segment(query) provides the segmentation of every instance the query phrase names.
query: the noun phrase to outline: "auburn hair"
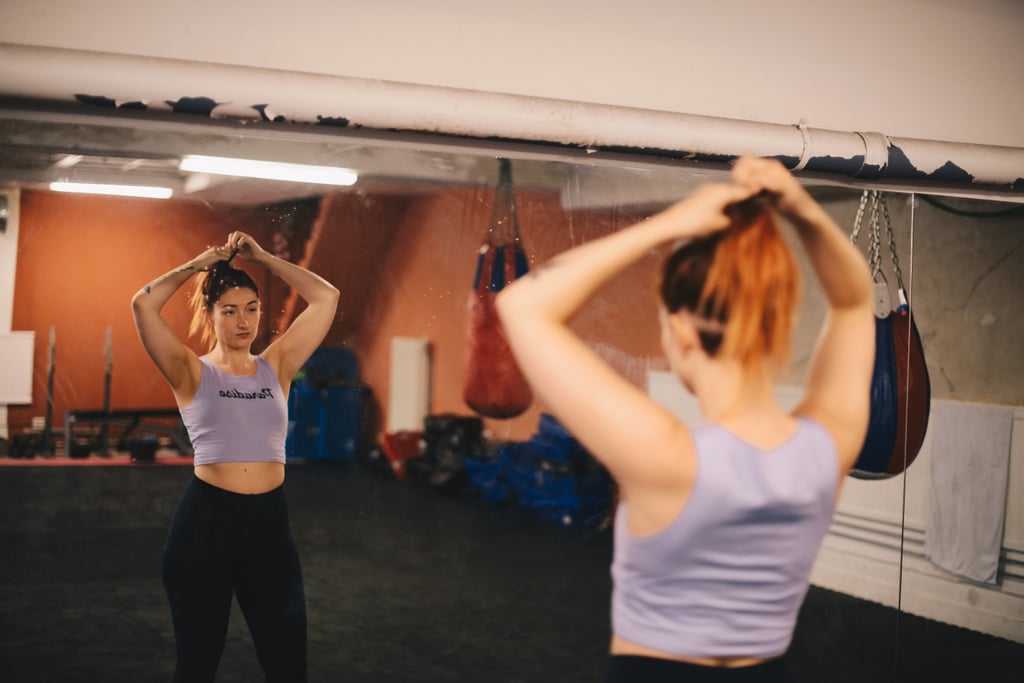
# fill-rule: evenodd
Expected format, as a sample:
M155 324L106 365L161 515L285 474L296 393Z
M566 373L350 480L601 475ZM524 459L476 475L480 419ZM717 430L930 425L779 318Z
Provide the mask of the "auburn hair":
M800 270L793 253L778 229L774 213L763 199L753 198L731 206L727 212L733 221L727 229L688 242L677 248L665 261L660 290L662 302L670 313L686 310L697 319L696 326L702 347L709 356L736 359L747 372L754 372L766 365L773 374L781 370L789 358L791 332L801 291Z
M199 273L196 282L196 288L192 293L190 299L193 314L189 330L189 336L198 336L201 345L208 350L213 348L215 340L213 329L206 321L207 315L226 290L234 288L250 288L259 299L259 290L252 278L245 271L230 266L228 262L222 260L217 262L206 271Z

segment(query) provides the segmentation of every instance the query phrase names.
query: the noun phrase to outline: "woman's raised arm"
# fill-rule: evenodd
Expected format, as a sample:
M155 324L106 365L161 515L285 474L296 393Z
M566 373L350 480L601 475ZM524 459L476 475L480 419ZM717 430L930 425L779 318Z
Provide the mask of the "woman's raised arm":
M194 393L199 374L199 364L196 356L171 329L161 315L162 308L176 291L195 274L209 268L216 262L230 257L230 251L225 247L211 247L186 263L164 274L147 284L134 295L131 303L134 322L143 346L161 373L169 383L176 397L187 397Z
M871 275L865 259L826 212L778 161L745 158L738 161L734 168L734 179L754 192L766 191L773 199L778 211L793 224L826 297L828 310L811 363L803 399L795 412L814 417L829 429L835 439L844 473L853 465L863 444L870 413L870 388L874 358L874 326Z

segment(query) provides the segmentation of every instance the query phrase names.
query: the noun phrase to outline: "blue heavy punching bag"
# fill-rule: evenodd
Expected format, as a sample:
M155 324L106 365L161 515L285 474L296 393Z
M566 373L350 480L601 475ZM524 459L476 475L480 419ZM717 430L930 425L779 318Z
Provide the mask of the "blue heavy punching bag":
M871 388L869 425L865 441L851 474L867 478L877 478L887 471L896 439L898 414L897 372L892 341L892 319L887 316L875 319L875 342L876 350Z
M914 461L924 440L930 412L930 383L922 343L907 300L885 197L878 191L864 191L851 239L856 242L867 201L871 200L871 227L872 235L869 258L875 278L876 292L884 302L883 308L888 309L888 284L881 270L879 211L886 222L891 256L898 283L899 304L895 310L876 311L875 358L872 380L869 426L863 447L851 472L851 476L864 479L886 479L901 473Z

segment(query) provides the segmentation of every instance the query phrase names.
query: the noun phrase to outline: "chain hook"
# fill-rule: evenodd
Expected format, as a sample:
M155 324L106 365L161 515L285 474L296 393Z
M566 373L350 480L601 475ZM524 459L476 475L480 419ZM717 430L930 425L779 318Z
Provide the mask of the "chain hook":
M869 195L869 190L864 190L862 193L859 206L857 211L851 236L851 242L855 244L857 242L861 228L864 215L865 209Z
M897 278L897 282L900 293L901 302L905 305L905 287L899 261L898 252L896 246L894 232L890 215L884 195L882 201L883 216L886 224L887 234L891 258Z
M879 216L880 192L873 190L869 192L871 196L870 219L870 231L869 252L868 257L873 277L881 271L881 242Z

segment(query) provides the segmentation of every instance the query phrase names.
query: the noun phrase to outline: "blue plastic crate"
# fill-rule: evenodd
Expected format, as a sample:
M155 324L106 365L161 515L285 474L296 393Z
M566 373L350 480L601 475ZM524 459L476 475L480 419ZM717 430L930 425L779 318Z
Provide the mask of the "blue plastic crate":
M362 446L362 418L364 391L361 387L338 387L318 388L299 381L293 387L289 397L289 428L286 443L286 454L288 458L341 460L353 458Z
M319 347L310 357L301 369L301 376L306 383L320 388L327 387L357 387L361 384L357 356L352 350L341 347Z

